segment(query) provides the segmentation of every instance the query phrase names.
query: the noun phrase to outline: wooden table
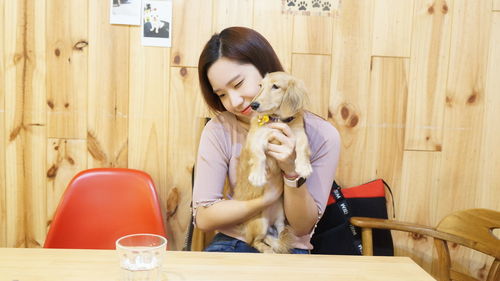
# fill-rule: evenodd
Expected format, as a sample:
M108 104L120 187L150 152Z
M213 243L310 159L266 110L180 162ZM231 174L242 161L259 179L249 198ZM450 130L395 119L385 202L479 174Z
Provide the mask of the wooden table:
M281 255L263 254L186 252L168 251L163 270L163 281L184 280L253 280L275 280L282 281L299 280L303 281L332 280L378 280L382 281L401 280L435 280L408 257L373 257L351 256L303 255ZM0 281L41 281L68 280L83 281L120 280L120 275L117 252L111 250L73 250L51 249L17 248L0 248Z

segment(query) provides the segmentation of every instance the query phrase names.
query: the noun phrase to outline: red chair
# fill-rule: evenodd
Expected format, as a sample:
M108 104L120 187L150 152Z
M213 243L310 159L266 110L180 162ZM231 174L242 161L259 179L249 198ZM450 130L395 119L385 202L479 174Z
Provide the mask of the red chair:
M56 211L44 244L45 248L105 249L115 249L115 240L125 235L137 233L151 233L166 236L162 215L155 187L150 176L144 172L136 170L120 168L97 168L83 171L76 175L69 184L62 198Z

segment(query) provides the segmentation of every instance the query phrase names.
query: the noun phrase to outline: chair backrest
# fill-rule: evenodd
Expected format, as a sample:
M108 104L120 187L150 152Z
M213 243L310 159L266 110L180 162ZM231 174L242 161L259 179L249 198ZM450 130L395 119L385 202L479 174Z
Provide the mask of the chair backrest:
M455 212L442 219L436 228L437 231L444 234L450 234L435 240L435 244L438 252L438 257L440 261L439 269L439 274L443 280L470 280L469 276L454 270L451 266L449 251L447 244L454 243L476 250L490 256L495 257L486 280L489 281L496 281L500 280L500 240L493 235L493 229L500 228L500 212L486 209L470 209Z
M125 235L137 233L152 233L166 237L166 233L155 187L150 176L143 171L121 168L98 168L83 171L76 175L69 184L54 215L43 247L48 248L104 249L115 249L115 240Z
M500 212L486 209L469 209L452 213L441 220L436 228L391 220L385 220L369 218L353 217L351 220L352 224L362 228L363 244L363 255L372 255L372 244L371 229L374 228L386 229L409 232L427 236L433 237L438 256L438 261L436 273L439 281L458 280L479 280L471 276L461 272L455 271L452 266L448 243L455 243L483 253L494 258L485 281L500 281L500 240L494 236L492 229L500 228Z

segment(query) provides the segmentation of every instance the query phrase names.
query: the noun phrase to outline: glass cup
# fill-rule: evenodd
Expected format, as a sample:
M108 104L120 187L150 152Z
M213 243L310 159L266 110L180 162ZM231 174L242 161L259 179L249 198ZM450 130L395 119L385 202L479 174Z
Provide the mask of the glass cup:
M152 234L133 234L119 238L116 242L116 249L119 255L120 261L120 266L122 270L122 280L127 281L160 281L161 268L166 251L167 239L163 236Z

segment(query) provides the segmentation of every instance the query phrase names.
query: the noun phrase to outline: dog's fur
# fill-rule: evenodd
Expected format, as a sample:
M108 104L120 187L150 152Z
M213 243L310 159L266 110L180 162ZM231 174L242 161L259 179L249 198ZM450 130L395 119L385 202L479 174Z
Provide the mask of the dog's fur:
M296 154L295 167L300 177L307 177L311 174L310 153L308 141L304 129L303 110L306 97L306 92L302 82L283 72L274 72L266 75L261 83L261 89L252 102L259 107L253 109L258 113L251 120L249 132L240 156L237 177L237 184L235 188L233 198L237 200L248 200L261 197L267 184L272 188L283 188L283 177L275 159L271 157L266 157L265 150L274 130L263 125L259 121L262 116L266 115L280 118L282 120L289 117L295 117L288 124L295 136L296 140L295 150ZM283 206L283 199L281 198L257 215L241 225L243 233L247 242L261 252L276 253L288 253L292 247L290 243L294 240L294 235L290 228L285 225L285 216ZM278 237L269 232L272 225L277 229Z

